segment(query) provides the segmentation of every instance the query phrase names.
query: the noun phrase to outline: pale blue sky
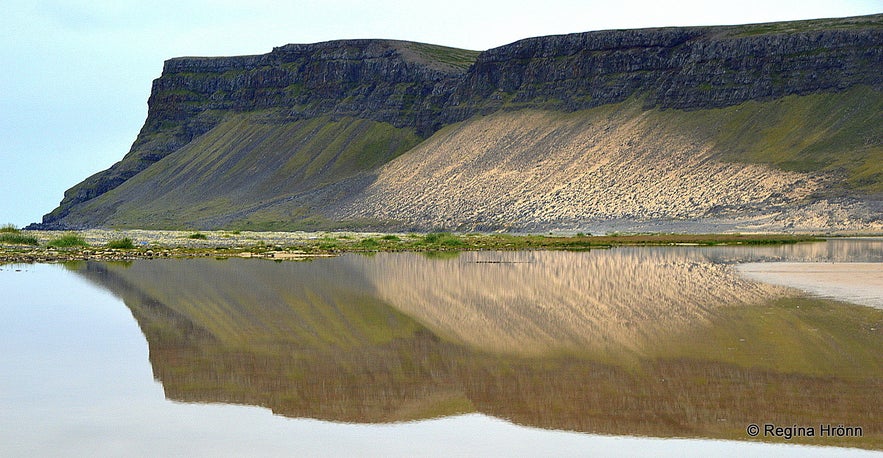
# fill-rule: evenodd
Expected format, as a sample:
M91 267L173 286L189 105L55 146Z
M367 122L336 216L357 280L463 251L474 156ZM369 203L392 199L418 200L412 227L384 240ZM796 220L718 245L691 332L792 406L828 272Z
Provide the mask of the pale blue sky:
M883 0L706 1L530 1L411 1L329 0L325 1L217 0L152 0L66 0L4 1L0 29L0 222L22 226L39 220L57 205L66 189L121 159L128 151L146 117L151 81L160 75L164 60L174 57L261 54L286 43L308 43L345 38L392 38L482 50L534 36L619 28L735 24L883 13Z

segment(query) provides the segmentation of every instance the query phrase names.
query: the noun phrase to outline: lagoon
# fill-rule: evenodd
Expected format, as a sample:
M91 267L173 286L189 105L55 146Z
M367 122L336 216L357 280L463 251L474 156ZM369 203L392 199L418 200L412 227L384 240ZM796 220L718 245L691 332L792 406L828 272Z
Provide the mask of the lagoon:
M739 272L743 263L865 263L874 279L883 260L883 239L846 240L764 247L627 247L579 252L537 251L444 254L384 253L290 262L244 259L179 259L0 266L2 321L0 333L0 456L234 455L271 456L428 456L731 455L855 456L883 449L883 419L879 397L883 383L883 311L824 291L803 290ZM862 427L862 437L751 437L745 430L751 424L791 427L830 424Z

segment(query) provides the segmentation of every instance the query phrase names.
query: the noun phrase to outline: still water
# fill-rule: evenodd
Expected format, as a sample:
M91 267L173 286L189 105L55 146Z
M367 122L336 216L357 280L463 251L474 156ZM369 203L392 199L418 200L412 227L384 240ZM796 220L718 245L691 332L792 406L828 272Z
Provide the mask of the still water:
M731 455L852 456L883 451L883 310L830 288L806 288L741 270L745 263L787 263L790 269L861 262L869 279L845 288L873 301L880 296L872 286L883 274L883 240L865 239L770 247L717 247L623 248L582 252L491 252L430 255L407 253L344 256L298 263L240 259L148 260L123 263L0 266L0 456L636 456ZM846 437L820 436L824 425L858 428ZM754 423L761 428L756 438L745 432ZM765 432L767 425L791 430Z

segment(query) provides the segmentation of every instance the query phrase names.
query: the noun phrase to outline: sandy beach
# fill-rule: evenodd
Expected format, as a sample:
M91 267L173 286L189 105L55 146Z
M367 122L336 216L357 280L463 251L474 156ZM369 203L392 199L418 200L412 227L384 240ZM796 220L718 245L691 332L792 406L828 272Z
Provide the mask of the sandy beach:
M796 288L812 295L835 299L883 309L883 263L867 262L843 263L779 262L769 262L767 263L750 263L742 264L737 267L738 271L749 278L763 282Z

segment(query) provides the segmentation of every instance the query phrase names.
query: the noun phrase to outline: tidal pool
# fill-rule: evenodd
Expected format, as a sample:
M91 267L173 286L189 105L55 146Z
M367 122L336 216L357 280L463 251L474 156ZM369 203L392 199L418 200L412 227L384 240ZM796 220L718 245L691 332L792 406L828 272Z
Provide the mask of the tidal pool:
M820 243L767 247L718 247L623 248L582 252L486 252L437 255L386 253L371 256L351 255L300 263L242 259L144 260L127 263L86 262L64 265L0 266L0 311L0 456L295 456L583 456L587 455L638 456L728 455L857 456L883 450L883 328L883 310L824 297L743 275L736 266L745 262L883 263L883 240L836 240ZM824 425L859 427L861 435L819 437ZM765 432L766 425L792 429L790 436ZM755 438L746 432L753 423L762 428Z

